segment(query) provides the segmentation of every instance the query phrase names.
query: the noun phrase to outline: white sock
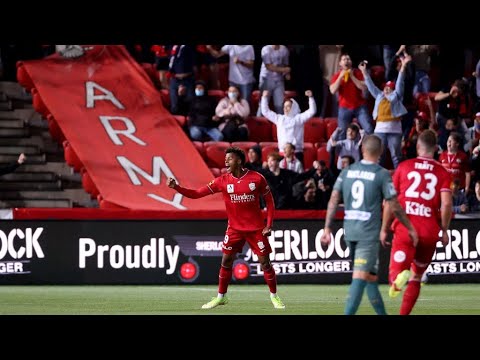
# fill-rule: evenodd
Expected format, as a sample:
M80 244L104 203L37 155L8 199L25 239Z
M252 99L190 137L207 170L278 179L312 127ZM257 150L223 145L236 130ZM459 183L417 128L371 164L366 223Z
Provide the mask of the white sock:
M270 293L271 298L272 297L275 297L276 295L276 293Z
M217 298L223 298L225 294L218 293L217 296Z

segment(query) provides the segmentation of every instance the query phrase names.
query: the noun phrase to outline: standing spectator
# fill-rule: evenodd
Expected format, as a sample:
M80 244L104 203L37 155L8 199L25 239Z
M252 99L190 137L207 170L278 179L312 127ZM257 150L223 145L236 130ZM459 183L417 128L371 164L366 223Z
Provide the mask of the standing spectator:
M207 48L212 55L217 58L225 55L229 55L229 73L228 78L230 86L234 86L239 89L243 99L247 100L250 103L251 96L256 80L254 76L254 70L253 72L255 57L253 45L223 45L220 50L215 50L211 45L207 45Z
M429 75L431 67L431 56L434 52L438 52L438 45L410 45L406 46L402 45L406 53L412 57L412 60L415 66L415 83L413 91L414 96L419 93L426 93L430 92L431 85L431 81Z
M399 55L398 50L401 50L399 44L390 44L388 45L383 45L383 59L385 71L385 79L388 81L394 81L397 76L395 67L396 63L396 57Z
M475 91L476 97L476 102L474 106L474 112L480 112L480 59L477 63L475 71L473 74L473 76L475 77L476 93Z
M352 279L344 311L345 315L355 315L360 304L365 288L372 306L378 315L386 315L384 303L378 287L379 237L382 220L382 204L384 199L392 207L397 218L409 229L408 233L414 242L418 241L417 235L404 210L400 207L390 174L387 170L378 165L379 158L382 153L382 142L376 135L365 136L362 147L363 160L355 163L343 170L337 179L329 202L325 222L324 232L321 238L321 243L328 246L331 242L333 237L331 230L332 224L341 198L343 198L345 210L344 223L344 237L350 251L353 267Z
M371 94L375 99L375 104L373 112L373 117L376 122L375 133L382 141L384 147L384 151L381 157L380 165L385 166L385 161L386 149L389 148L394 168L397 168L401 160L402 121L402 116L406 114L407 110L402 102L403 98L405 68L407 64L411 59L410 55L402 58L402 65L396 83L388 81L382 91L376 87L366 69L366 64L362 62L359 67L365 79L366 86Z
M323 79L322 102L320 113L320 117L324 118L327 117L338 117L338 98L337 94L333 95L331 94L329 89L330 81L337 70L341 55L343 45L319 45L319 50L320 66L322 73ZM330 104L330 112L327 112L328 104Z
M352 69L352 62L349 54L343 54L340 59L340 71L333 75L330 86L330 93L335 94L338 92L339 103L338 126L342 129L338 139L343 140L346 136L346 130L348 126L352 121L355 116L366 134L371 134L373 131L372 119L367 106L363 92L367 90L362 72L358 69Z
M398 296L404 286L409 282L405 291L400 309L400 315L408 315L412 310L419 296L422 276L432 260L439 238L440 229L442 231L441 240L444 247L449 243L448 231L452 213L452 198L450 186L451 182L450 176L434 158L437 141L435 133L431 130L425 130L420 134L417 144L418 157L404 161L396 170L393 177L394 189L398 194L398 199L400 203L418 234L418 240L412 242L410 227L406 227L405 223L395 220L392 225L394 235L390 254L389 281L390 285L389 296L393 298ZM392 211L391 204L387 203L384 210L380 240L384 246L388 245L387 240L388 232L392 219Z
M169 90L171 106L171 114L178 114L178 88L180 85L184 85L186 89L186 96L188 100L192 99L195 94L194 68L195 60L195 48L190 45L175 45L171 48L169 63Z
M222 133L225 141L231 142L238 141L244 141L248 140L248 129L245 120L250 113L250 109L248 101L241 96L239 89L235 86L232 85L228 88L227 97L221 99L216 108L215 112L216 116L220 118L219 123L220 121L219 129Z
M288 141L295 146L295 155L303 164L304 131L304 125L309 119L313 117L316 112L316 104L311 91L307 90L305 94L309 99L309 109L302 113L300 112L300 108L297 102L293 98L284 100L283 111L284 115L271 111L268 105L269 91L264 89L260 106L262 115L275 124L277 128L278 148L282 151Z
M259 79L259 90L263 92L267 90L267 105L271 95L273 98L273 103L275 112L282 115L285 92L285 80L290 80L290 75L291 69L289 66L289 51L285 45L267 45L262 48L261 54L262 62ZM262 116L261 105L257 111L257 116Z

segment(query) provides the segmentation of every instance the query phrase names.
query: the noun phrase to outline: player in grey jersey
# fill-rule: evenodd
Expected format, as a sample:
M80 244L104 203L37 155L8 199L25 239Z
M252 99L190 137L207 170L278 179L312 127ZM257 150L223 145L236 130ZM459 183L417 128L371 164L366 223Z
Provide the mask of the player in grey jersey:
M324 231L321 240L322 244L329 245L332 239L331 226L339 203L342 197L345 209L344 224L344 238L350 251L353 262L353 274L344 311L345 315L354 315L360 305L364 290L366 287L369 299L376 313L380 315L386 315L384 303L378 288L378 257L380 241L379 237L382 219L382 206L383 200L388 201L395 215L408 230L415 245L418 241L417 233L397 199L397 195L389 172L377 163L383 151L381 140L375 135L369 135L364 138L362 148L363 161L357 162L342 170L336 182L328 205Z

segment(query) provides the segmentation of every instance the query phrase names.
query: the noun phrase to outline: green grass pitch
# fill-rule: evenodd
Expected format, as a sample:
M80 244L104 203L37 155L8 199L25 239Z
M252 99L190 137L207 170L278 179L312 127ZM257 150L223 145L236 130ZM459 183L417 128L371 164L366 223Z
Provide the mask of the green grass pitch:
M277 310L272 307L266 285L230 285L229 290L230 301L227 305L208 310L202 310L201 305L209 301L211 297L216 295L217 286L184 285L178 286L133 286L129 285L113 286L5 286L0 286L0 315L205 315L342 315L347 289L346 285L278 285L278 292L287 307L283 310ZM422 287L420 296L412 315L480 315L480 284L428 284ZM388 313L397 315L402 298L389 299L387 285L381 285L381 291ZM374 315L365 292L358 315Z

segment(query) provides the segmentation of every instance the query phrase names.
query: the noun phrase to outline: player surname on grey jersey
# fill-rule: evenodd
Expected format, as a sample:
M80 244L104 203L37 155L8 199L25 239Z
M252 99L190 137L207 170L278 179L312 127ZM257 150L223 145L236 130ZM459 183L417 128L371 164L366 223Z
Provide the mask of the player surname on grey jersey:
M379 241L379 236L382 220L382 209L383 199L389 200L397 195L391 176L388 170L373 162L363 160L353 164L341 172L334 185L334 190L338 190L342 196L345 210L344 223L344 232L345 240L356 241Z

